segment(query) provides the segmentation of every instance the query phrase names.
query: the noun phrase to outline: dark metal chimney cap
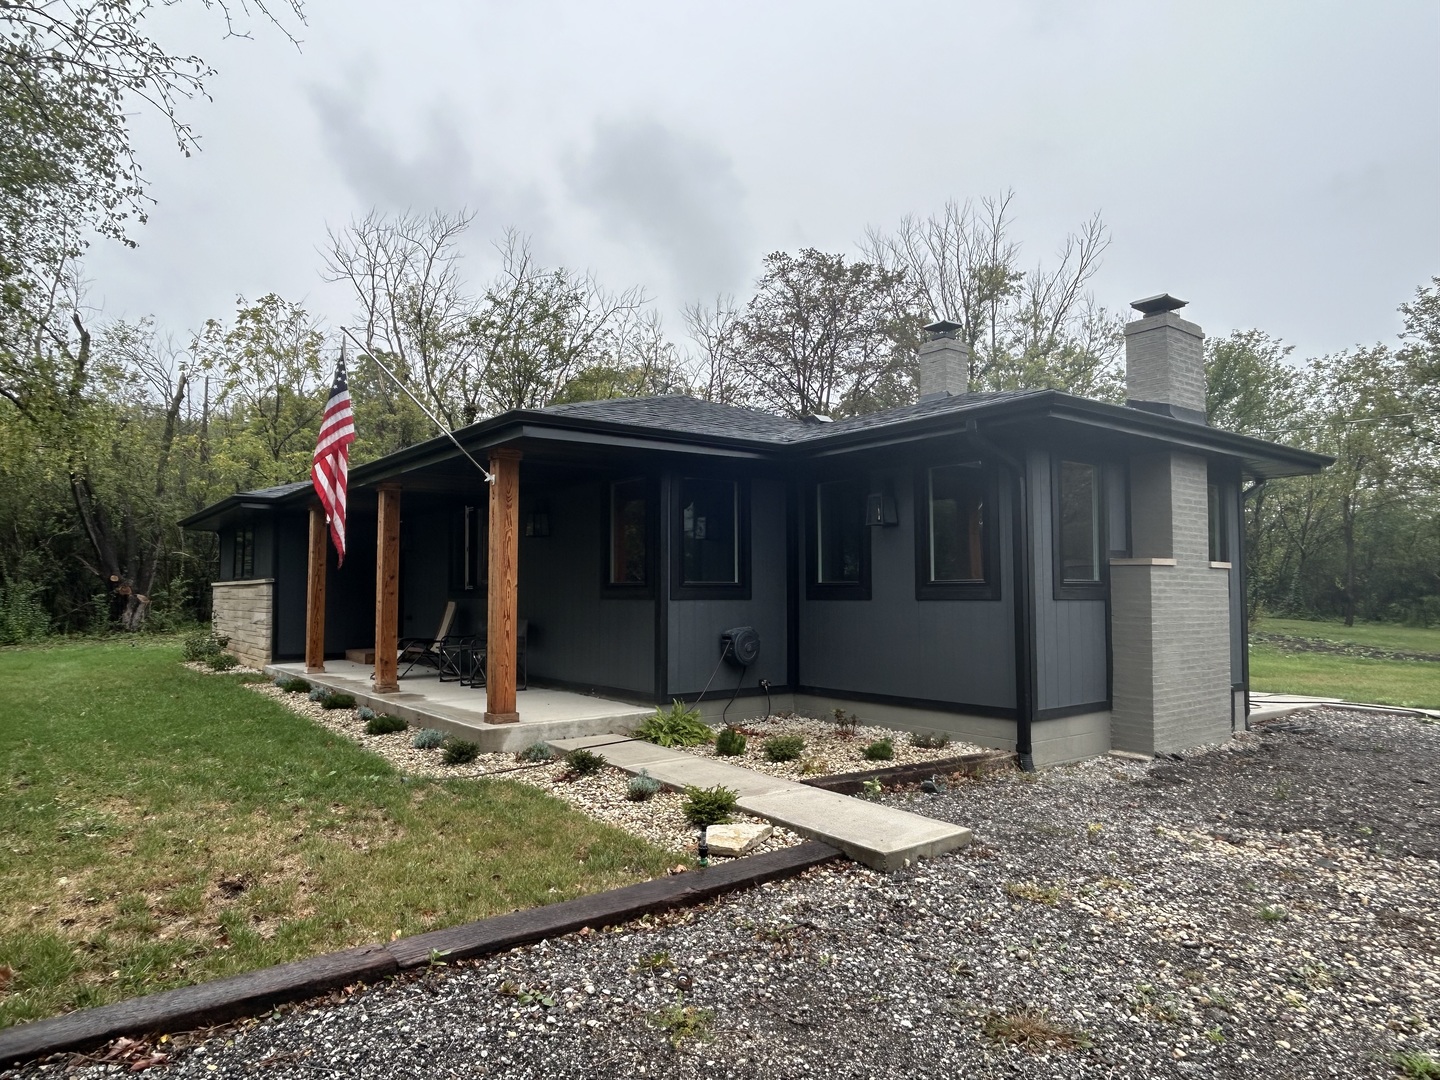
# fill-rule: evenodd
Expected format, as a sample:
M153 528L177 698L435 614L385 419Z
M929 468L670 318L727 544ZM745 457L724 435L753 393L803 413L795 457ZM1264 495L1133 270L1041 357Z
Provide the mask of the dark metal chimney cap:
M928 340L935 340L943 338L954 339L957 331L963 328L962 324L943 319L923 327L928 336Z
M1188 302L1174 297L1167 293L1157 295L1133 301L1130 306L1137 311L1146 316L1151 316L1178 310L1186 306Z

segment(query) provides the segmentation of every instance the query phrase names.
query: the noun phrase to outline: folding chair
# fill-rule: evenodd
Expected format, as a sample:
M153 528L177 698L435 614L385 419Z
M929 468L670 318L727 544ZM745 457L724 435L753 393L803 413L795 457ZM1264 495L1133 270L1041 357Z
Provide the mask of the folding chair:
M409 662L399 677L404 678L416 664L424 664L442 670L442 651L453 624L456 611L456 602L452 600L447 602L436 634L428 639L415 637L403 639L399 642L400 649L396 665Z

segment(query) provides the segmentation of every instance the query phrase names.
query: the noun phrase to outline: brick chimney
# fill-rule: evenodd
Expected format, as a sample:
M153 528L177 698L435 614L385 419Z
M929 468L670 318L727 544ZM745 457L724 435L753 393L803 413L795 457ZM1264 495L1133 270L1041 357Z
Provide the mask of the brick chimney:
M961 328L960 324L944 320L923 327L927 337L918 352L918 379L919 401L926 401L961 395L967 393L971 352L969 345L955 338Z
M1199 326L1180 317L1176 312L1188 303L1166 294L1133 301L1132 306L1140 315L1125 326L1127 406L1202 424L1206 423L1206 389L1203 352L1203 332Z

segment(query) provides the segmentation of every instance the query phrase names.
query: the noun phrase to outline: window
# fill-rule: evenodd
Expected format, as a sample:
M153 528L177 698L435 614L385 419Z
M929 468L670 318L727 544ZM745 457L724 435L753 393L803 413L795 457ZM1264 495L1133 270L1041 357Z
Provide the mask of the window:
M737 585L741 583L740 548L740 507L739 486L735 481L689 478L683 478L679 486L680 525L681 585Z
M822 597L869 598L869 532L865 524L865 508L868 489L863 481L841 480L816 484L811 513L813 543L811 547L813 596Z
M1223 563L1230 561L1228 516L1226 512L1226 505L1219 485L1212 483L1208 485L1209 561Z
M1101 489L1099 468L1091 463L1060 461L1052 476L1056 489L1054 508L1056 520L1056 598L1094 598L1103 588Z
M254 535L253 528L249 526L235 530L232 554L232 580L242 580L252 578L254 574Z
M645 585L647 581L647 542L648 538L647 483L644 479L632 479L611 484L608 574L609 585Z
M932 466L919 473L916 495L917 561L917 599L995 598L993 516L994 492L992 477L976 462Z
M449 579L449 587L452 592L485 591L488 583L486 579L487 563L486 556L488 541L485 530L486 514L478 506L461 506L452 515Z

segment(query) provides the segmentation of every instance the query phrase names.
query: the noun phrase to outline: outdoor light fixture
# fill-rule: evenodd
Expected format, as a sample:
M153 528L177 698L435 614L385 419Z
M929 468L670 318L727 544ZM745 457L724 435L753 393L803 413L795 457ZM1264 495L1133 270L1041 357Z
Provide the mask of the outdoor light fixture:
M892 494L878 492L869 494L866 501L865 522L867 526L889 527L898 525L899 521L895 500Z

